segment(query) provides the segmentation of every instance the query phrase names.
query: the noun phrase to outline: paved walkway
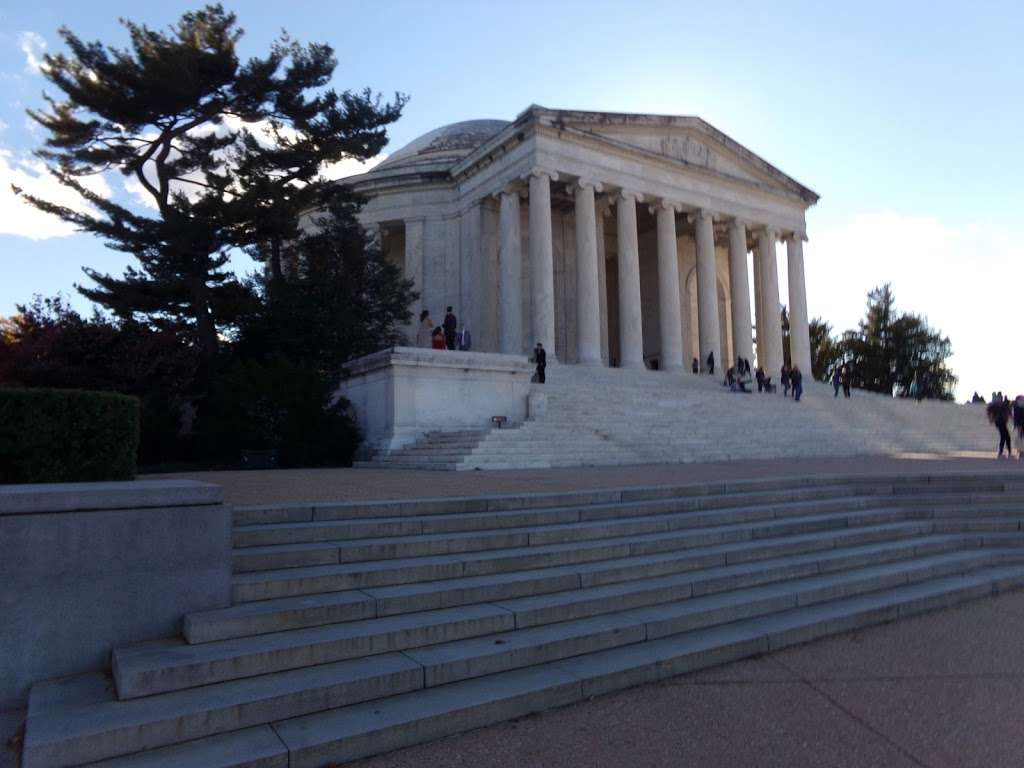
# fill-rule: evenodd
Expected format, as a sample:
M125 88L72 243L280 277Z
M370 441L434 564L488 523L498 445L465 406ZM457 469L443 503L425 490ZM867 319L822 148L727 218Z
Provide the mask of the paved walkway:
M990 455L966 454L951 456L919 454L896 457L876 456L840 458L767 460L705 463L525 470L501 470L458 472L347 468L253 471L212 471L150 476L164 478L188 478L223 484L227 502L239 504L263 504L444 496L464 496L532 492L552 492L589 489L692 483L707 481L838 474L920 474L954 472L987 472L1024 474L1024 461L995 459L995 450Z
M604 696L586 702L351 764L353 768L570 768L705 768L751 766L762 768L868 768L1021 768L1024 756L1024 592L1016 592L819 641L760 657Z

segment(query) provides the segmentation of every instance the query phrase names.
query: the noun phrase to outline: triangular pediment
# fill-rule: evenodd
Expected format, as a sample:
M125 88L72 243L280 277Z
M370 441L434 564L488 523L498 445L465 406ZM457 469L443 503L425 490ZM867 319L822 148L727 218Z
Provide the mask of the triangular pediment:
M698 117L566 111L533 107L528 111L536 119L557 127L561 130L588 134L617 145L636 149L711 173L796 195L811 203L817 202L818 195Z

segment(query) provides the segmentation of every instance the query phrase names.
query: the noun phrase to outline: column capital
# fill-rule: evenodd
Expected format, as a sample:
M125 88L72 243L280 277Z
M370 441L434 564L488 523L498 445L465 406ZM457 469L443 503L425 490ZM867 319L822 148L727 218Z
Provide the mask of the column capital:
M788 242L792 240L798 240L802 242L807 242L808 238L805 232L796 231L792 231L785 234L785 240Z
M521 180L514 180L505 184L501 189L490 194L488 196L499 200L503 197L509 195L517 195L522 198L526 198L527 191L524 187Z
M535 166L527 173L520 177L524 180L527 180L532 177L538 177L546 176L551 181L558 181L559 177L558 173L550 169L539 166Z
M597 194L603 192L604 188L602 183L593 179L584 177L580 177L567 183L567 190L570 194L574 194L577 190L585 188L590 188Z
M614 196L614 200L617 204L620 201L632 201L637 203L641 203L644 201L644 197L640 192L625 188L620 188Z
M743 219L738 217L734 217L729 223L730 229L735 228L742 228L745 230L749 230L750 226L748 222Z
M649 212L654 215L658 210L662 209L677 213L682 211L682 204L676 201L664 198L654 200L649 206Z
M770 225L754 225L754 228L758 237L765 237L772 242L779 240L779 231L777 228Z
M687 215L687 221L692 224L696 224L700 219L709 219L713 222L719 215L709 209L702 208L697 210L689 212Z

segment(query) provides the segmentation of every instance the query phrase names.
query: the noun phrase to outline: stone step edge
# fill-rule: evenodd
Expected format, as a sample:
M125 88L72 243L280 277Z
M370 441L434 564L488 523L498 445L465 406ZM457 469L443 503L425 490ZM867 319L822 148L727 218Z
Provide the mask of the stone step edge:
M254 533L273 533L277 531L314 531L333 527L416 524L428 525L439 520L465 522L465 526L445 530L391 534L395 536L418 535L438 535L443 533L496 532L514 529L606 521L622 521L662 515L741 512L753 508L771 507L778 518L780 509L794 506L845 502L882 504L901 507L928 504L944 507L955 505L990 506L1017 504L1024 510L1024 486L1019 492L1014 489L991 492L970 491L953 493L913 494L870 493L865 489L832 486L824 489L794 489L789 493L782 491L763 491L750 494L727 494L688 498L647 499L633 502L603 503L479 512L444 514L343 518L324 520L301 520L246 524L235 528L234 533L243 539ZM514 521L504 525L474 527L473 522L493 520L497 516ZM549 522L514 522L517 516L529 519L550 516L564 518ZM607 511L624 510L630 513L593 517L595 510ZM239 544L236 537L233 549L242 550L252 546L272 546L276 544ZM319 539L276 542L282 545L316 543ZM388 537L367 534L345 537L352 540ZM823 495L812 495L817 491Z
M704 536L721 534L726 536L749 528L759 532L750 538L773 538L784 534L788 527L796 526L808 531L862 527L880 523L951 522L957 518L944 517L936 518L932 506L869 507L833 512L733 522L713 522L709 525L628 532L620 530L631 526L657 526L663 516L652 516L651 520L587 521L599 535L584 538L570 535L575 529L572 523L521 529L503 529L442 534L430 534L288 544L257 546L232 550L232 561L235 575L334 565L357 565L361 563L385 563L389 560L404 560L419 557L498 554L513 550L540 550L544 547L588 543L612 545L629 541L640 543L653 539L691 536L696 539ZM259 562L276 558L302 559L304 553L335 558L329 562ZM470 543L467 548L430 551L432 543L443 545L454 540ZM551 541L533 539L560 528L568 533L565 537ZM965 515L967 521L987 519L983 507L974 515ZM1001 520L1010 519L1004 515L996 517ZM1019 515L1024 520L1024 509Z
M279 630L209 636L209 626L221 621L229 623L248 619L270 621L274 613L318 612L329 606L332 596L339 605L374 603L372 612L368 606L348 621L417 612L413 610L380 614L378 602L384 598L373 596L372 591L389 587L369 587L362 590L357 589L239 603L231 607L185 615L183 635L188 643L192 644L264 634ZM730 551L722 552L724 561L706 566L712 568L758 563L765 564L784 558L820 556L831 552L837 560L888 544L893 552L915 551L922 546L921 540L937 539L942 541L926 541L926 545L942 543L964 551L984 546L984 537L967 533L930 534L845 546L836 546L833 532L821 532L822 546L789 552L772 552L780 546L777 539L750 540L750 547L738 551L766 551L768 557L747 557L734 561L729 559ZM667 561L677 560L682 562L702 559L703 549L674 551L563 566L552 566L511 573L529 574L529 580L548 578L555 582L574 575L580 583L575 589L586 588L579 577L584 574L601 573L600 564L607 564L605 570L611 572L642 565L639 561L652 557L663 557ZM433 581L441 591L463 588L475 589L486 588L486 583L463 587L458 582L491 578L494 585L500 586L507 572L479 577L460 577ZM637 576L607 581L601 580L600 585L618 584L651 577ZM338 622L311 619L308 623L297 624L289 630ZM667 570L658 575L706 570L681 568L677 571ZM716 545L707 549L735 547L742 542L730 545ZM309 605L302 604L312 598L324 598ZM551 592L536 592L531 594L547 594Z
M968 577L945 578L825 605L808 606L766 619L753 619L594 654L450 684L377 701L273 723L273 728L288 748L291 768L312 768L332 763L344 763L538 712L586 700L590 697L777 650L823 637L878 624L1024 586L1024 567L991 568Z
M667 509L634 516L606 517L576 521L522 522L505 526L418 532L397 532L386 535L364 535L263 544L234 545L231 551L232 558L244 562L246 558L338 549L342 551L396 543L409 546L439 540L499 540L511 536L526 536L528 541L510 548L542 546L553 542L532 542L533 535L544 536L554 531L595 530L604 527L654 525L667 520L691 521L696 518L709 518L691 526L671 527L663 533L688 530L701 531L738 525L751 525L804 520L813 521L832 516L906 513L906 519L1006 518L1017 514L1024 518L1024 499L1009 498L989 501L951 501L919 500L911 496L892 502L888 496L876 497L864 496L770 503L754 506L689 510ZM577 541L597 541L656 532L625 534L609 531L609 535L565 539L562 543ZM511 547L481 546L480 550L456 549L447 554L494 551ZM370 562L416 556L399 554L394 558L376 558L369 561L338 560L338 564L353 562ZM255 568L236 573L278 569ZM753 510L761 510L762 516L749 516ZM843 505L837 512L826 508ZM812 509L816 505L825 506L826 510ZM737 514L740 520L729 521Z
M109 757L110 749L124 749L124 746L116 747L107 746L104 752L104 747L91 740L102 740L109 731L94 731L90 733L76 733L71 744L58 739L40 743L33 743L31 728L26 746L26 754L33 758L26 762L26 768L30 768L35 762L50 764L45 758L73 752L80 755L84 752L90 755L90 760L99 756ZM799 596L805 592L812 592L823 588L823 583L816 583L814 576L800 579L794 579L790 589L786 591L784 583L759 589L753 588L746 590L748 599L755 603L768 601L767 612L763 608L753 615L767 621L779 613L793 610L801 605ZM391 653L386 656L399 661L391 663L393 670L383 669L380 674L382 681L381 688L393 692L406 692L449 685L449 682L430 684L428 666L414 656L403 665L399 663L409 654ZM170 734L178 732L177 718L183 716L176 709L172 713L164 716L170 724L162 728L164 735L159 737L161 729L159 718L139 721L134 727L146 727L149 735L133 737L136 739L148 739L152 744L154 739L163 740L173 738ZM989 562L979 562L972 565L965 562L955 564L956 569L938 575L926 576L922 579L910 580L906 584L924 583L929 579L947 578L952 574L968 574L974 571L989 569L1006 564ZM598 635L623 631L622 626L616 629L614 620L607 626L603 626L600 622L591 627L592 621L580 620L571 623L587 632ZM640 607L615 613L621 615L626 623L640 621L639 627L644 627L650 619L650 607ZM260 682L263 689L274 679L284 679L294 674L305 675L307 684L312 682L313 678L300 669L261 676L254 679ZM374 657L362 657L348 662L337 662L323 666L323 670L329 667L344 668L348 665L367 668L367 661ZM213 694L215 690L227 690L234 686L246 686L246 680L236 680L223 683L216 687L208 689L215 699L221 698L221 694ZM882 577L878 574L872 573L870 568L865 569L854 578L847 580L851 585L859 581L868 581ZM770 606L773 597L775 601L792 592L792 604L781 610ZM213 727L206 721L215 722L216 718L212 711L203 715L202 725L192 727L207 728ZM629 641L612 646L618 648L650 642L656 642L657 638L649 641L642 636L638 641ZM292 695L300 702L298 706L307 708L306 715L317 710L308 710L308 705L302 703L307 697L294 691ZM522 632L528 635L537 633L538 627L524 630L512 630L492 636L497 637L515 632ZM131 732L133 725L129 722L122 722L116 726L116 730ZM158 699L139 699L136 705L144 708L153 703ZM122 735L113 738L116 744L124 744L125 739L132 740L132 735ZM685 608L692 605L691 600L675 601L670 604ZM169 693L168 699L184 696L191 696L188 691ZM922 562L918 564L922 573L926 573L930 563L924 562L928 558L922 558ZM256 722L249 721L242 727L246 728L264 724L268 721ZM364 682L358 693L365 698L367 686ZM513 653L524 653L523 647L511 647ZM828 605L829 601L816 600L812 605ZM562 657L559 661L570 661L576 657L570 655ZM117 708L119 705L108 699L105 705ZM702 610L710 611L712 616L717 609L710 606ZM393 684L389 682L388 674L395 676L396 682ZM728 626L736 622L729 622L725 624L713 624L709 626ZM367 671L357 672L365 677L368 673L368 667ZM423 677L424 670L428 672L426 681ZM487 640L489 636L484 636L476 640ZM134 705L129 702L124 705L130 708ZM876 590L869 590L864 594L871 594ZM413 666L419 669L413 674ZM244 703L230 706L246 706ZM454 641L452 645L457 645L460 641ZM746 617L738 621L746 621ZM777 591L779 595L772 595Z
M743 493L761 490L779 490L793 487L810 488L836 485L867 486L890 486L903 488L921 486L947 486L962 483L990 484L993 491L1004 491L1009 486L1017 488L1024 486L1024 479L1011 478L992 470L969 473L906 475L875 473L848 475L795 476L783 478L708 481L692 483L633 486L577 491L420 498L400 498L339 502L312 502L304 504L239 505L235 507L236 520L250 514L278 511L309 512L311 521L315 520L317 511L342 512L347 509L396 509L393 513L379 516L399 516L409 514L439 514L475 511L479 512L598 503L629 502L650 499ZM339 519L334 516L319 519Z
M354 625L326 625L321 627L247 638L249 647L245 650L246 639L222 641L220 648L214 643L190 646L177 644L158 649L151 643L116 649L112 656L113 673L119 698L125 700L300 668L282 657L284 653L307 654L311 649L347 642L339 637L317 636L317 631L328 634L333 627ZM356 643L356 638L376 638L383 635L401 633L401 629L387 626L420 620L414 627L446 626L457 620L465 625L459 636L447 640L407 641L395 647L381 647L376 641L369 644L380 653L399 652L514 631L519 623L516 612L496 602L365 621L347 641ZM909 574L951 558L951 552L880 564L856 567L833 573L804 573L775 580L771 583L721 590L719 596L731 595L740 603L756 590L767 588L784 589L788 584L795 592L818 588L815 580L848 582L871 581L888 572ZM1022 552L977 549L963 553L956 565L970 571L971 555L976 559L1024 556ZM676 602L681 598L659 595L649 603L624 610ZM321 657L320 663L331 663L362 657L350 656ZM622 611L596 612L572 618L578 621L598 615L611 616ZM165 651L170 658L145 660L146 653ZM293 635L288 643L277 642L289 633ZM239 672L259 667L259 672ZM137 658L140 650L143 655L142 662ZM271 659L274 667L265 668ZM465 611L475 615L463 617Z
M560 564L566 565L593 563L674 552L700 552L708 548L763 541L767 542L789 540L794 537L846 531L849 535L909 531L908 535L933 535L935 521L925 518L876 521L854 526L836 524L797 531L778 530L771 536L750 537L725 535L701 542L695 528L590 540L468 552L428 555L250 571L233 574L232 582L236 605L274 597L250 598L244 593L258 591L262 587L308 581L351 578L354 582L351 586L290 594L278 590L277 598L395 586L421 581L445 581L450 579L504 573L511 573L555 567L559 564L531 565L533 559L540 556L556 557L581 552L587 555ZM408 578L415 569L433 569L433 578ZM365 575L371 570L381 576L372 582L354 578L360 574ZM651 543L666 545L647 551L633 552L634 548ZM943 533L981 536L984 532L948 531ZM482 567L497 561L499 567Z

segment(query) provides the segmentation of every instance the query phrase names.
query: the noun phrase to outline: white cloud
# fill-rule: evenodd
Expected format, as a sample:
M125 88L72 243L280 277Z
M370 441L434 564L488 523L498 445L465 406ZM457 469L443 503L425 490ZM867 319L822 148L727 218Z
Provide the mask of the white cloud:
M830 322L837 333L853 327L864 315L868 290L890 281L899 309L925 316L930 325L950 337L954 353L949 364L960 378L957 399L966 400L975 390L987 398L993 390L1024 392L1024 358L1019 354L1016 336L1020 318L1018 289L1020 265L1024 263L1024 245L1005 222L974 221L956 225L931 217L886 211L854 215L840 226L811 233L805 249L809 312ZM785 275L784 249L780 250L780 272Z
M35 208L16 195L10 187L14 185L39 198L80 211L96 213L74 190L62 185L48 172L44 163L33 158L16 159L11 151L0 149L0 234L8 234L38 240L69 236L76 231L73 226L54 216ZM83 180L86 188L107 198L112 192L105 179L94 175Z
M25 72L36 73L40 73L44 65L43 56L47 46L45 39L37 33L29 31L25 31L18 34L18 41L19 47L26 59Z

